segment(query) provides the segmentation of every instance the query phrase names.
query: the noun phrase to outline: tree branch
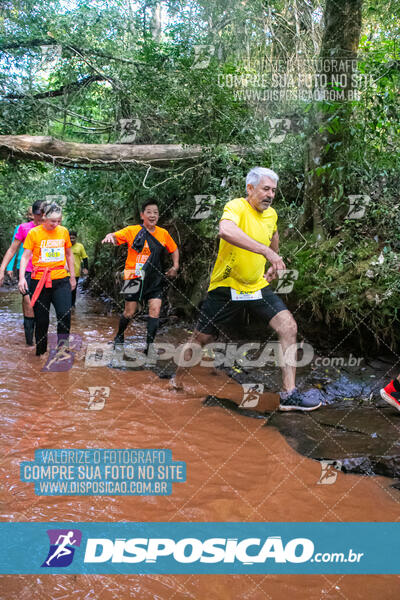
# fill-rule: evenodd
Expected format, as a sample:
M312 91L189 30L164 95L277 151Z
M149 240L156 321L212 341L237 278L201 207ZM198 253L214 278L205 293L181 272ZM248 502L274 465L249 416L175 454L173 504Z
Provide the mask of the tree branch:
M82 80L66 84L55 90L51 90L46 92L41 92L34 94L9 94L4 97L5 99L16 100L23 99L29 97L33 99L41 99L61 96L69 92L74 91L92 83L96 81L104 81L103 77L99 75L92 75L90 76L85 76Z
M203 148L199 145L185 146L179 144L151 145L117 144L94 144L67 142L47 136L13 135L9 136L0 136L0 158L7 159L14 158L32 161L42 161L73 168L78 165L89 164L97 168L117 167L125 164L160 165L164 166L169 165L175 161L197 161L202 155ZM231 152L242 155L248 153L248 149L237 146L228 146Z
M6 42L0 45L0 52L5 51L23 48L34 48L40 46L44 46L59 45L64 46L66 45L52 38L42 39L22 40L10 43ZM122 57L118 57L90 48L85 49L70 45L69 48L84 54L88 54L127 64L138 65L145 65L145 63L130 60Z

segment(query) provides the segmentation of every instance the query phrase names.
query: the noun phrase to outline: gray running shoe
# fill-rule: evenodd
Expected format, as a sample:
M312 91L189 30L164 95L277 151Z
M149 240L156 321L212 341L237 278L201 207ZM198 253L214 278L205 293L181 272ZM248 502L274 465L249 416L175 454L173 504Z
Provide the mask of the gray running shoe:
M311 411L319 408L322 404L322 395L319 390L313 389L304 392L300 392L296 389L285 399L280 399L279 411Z

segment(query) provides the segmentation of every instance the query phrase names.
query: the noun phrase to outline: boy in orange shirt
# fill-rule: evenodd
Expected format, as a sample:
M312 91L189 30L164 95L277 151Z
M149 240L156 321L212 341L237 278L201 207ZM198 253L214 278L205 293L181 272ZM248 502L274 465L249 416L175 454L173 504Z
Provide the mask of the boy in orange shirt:
M158 204L154 201L147 201L142 207L140 216L143 221L143 225L128 226L118 231L106 235L101 243L110 243L115 245L128 244L128 253L125 265L124 277L126 289L131 292L125 295L125 309L120 319L118 332L114 339L114 344L124 344L124 333L130 321L136 313L138 302L148 300L149 306L149 314L147 326L147 340L146 354L150 345L154 340L157 331L162 300L162 284L166 277L176 277L179 267L179 252L176 244L166 229L157 227L159 216ZM162 270L162 255L167 251L171 256L174 265L164 274Z

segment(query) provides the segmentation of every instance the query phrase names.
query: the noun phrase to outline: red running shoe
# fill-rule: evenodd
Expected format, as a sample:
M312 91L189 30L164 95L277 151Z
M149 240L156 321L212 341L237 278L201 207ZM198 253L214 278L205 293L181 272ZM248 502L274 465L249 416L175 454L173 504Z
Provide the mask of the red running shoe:
M396 379L394 379L384 388L380 390L380 394L383 399L394 407L400 411L400 382Z

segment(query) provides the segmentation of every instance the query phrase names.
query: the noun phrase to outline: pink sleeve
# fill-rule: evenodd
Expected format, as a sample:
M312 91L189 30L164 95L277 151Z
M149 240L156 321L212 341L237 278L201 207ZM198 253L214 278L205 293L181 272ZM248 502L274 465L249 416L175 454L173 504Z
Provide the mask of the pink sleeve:
M22 223L18 228L15 238L16 239L20 241L24 241L26 237L27 233L24 231L24 227Z

